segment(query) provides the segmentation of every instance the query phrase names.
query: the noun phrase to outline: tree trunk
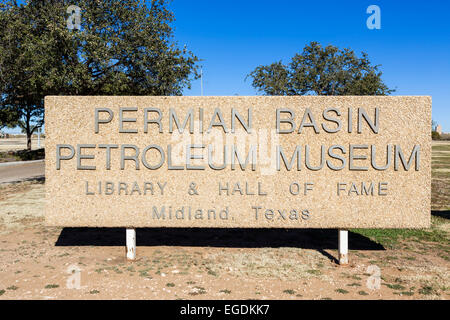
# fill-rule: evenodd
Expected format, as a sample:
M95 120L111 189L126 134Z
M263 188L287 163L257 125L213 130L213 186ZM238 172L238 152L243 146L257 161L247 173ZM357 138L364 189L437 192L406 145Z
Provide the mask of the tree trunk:
M30 151L32 147L31 142L32 142L31 140L32 134L29 132L27 132L27 150L29 150Z
M26 126L27 144L27 150L31 151L32 146L31 143L32 131L30 127L31 127L30 123L31 119L31 112L27 107L26 117L25 122L26 120Z

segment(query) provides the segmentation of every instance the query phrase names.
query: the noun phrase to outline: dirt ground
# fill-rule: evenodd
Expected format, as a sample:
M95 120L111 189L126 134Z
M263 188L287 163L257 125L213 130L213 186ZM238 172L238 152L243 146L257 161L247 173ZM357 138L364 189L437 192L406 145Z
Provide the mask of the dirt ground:
M342 267L337 265L337 230L235 229L137 229L137 261L129 262L125 260L125 230L118 228L51 228L43 226L44 180L36 180L0 185L0 299L450 299L450 191L450 173L438 170L450 167L450 144L443 144L433 148L432 226L431 230L369 231L353 230L350 234L350 266Z

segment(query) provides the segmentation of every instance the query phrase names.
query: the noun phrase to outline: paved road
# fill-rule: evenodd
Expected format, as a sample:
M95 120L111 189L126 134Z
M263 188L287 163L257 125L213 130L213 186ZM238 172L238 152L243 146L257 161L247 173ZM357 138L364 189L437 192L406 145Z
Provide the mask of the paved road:
M0 166L0 184L3 183L17 182L22 181L34 179L41 179L45 177L45 165L43 160L39 162L35 162L27 163L26 162L14 165Z

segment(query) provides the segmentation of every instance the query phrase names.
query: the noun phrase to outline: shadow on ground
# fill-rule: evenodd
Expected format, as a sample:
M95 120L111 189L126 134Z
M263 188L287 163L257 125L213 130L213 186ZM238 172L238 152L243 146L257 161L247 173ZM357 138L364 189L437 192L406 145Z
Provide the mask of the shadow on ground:
M436 216L447 219L450 219L450 210L447 210L443 211L431 211L431 214L434 216Z
M183 246L206 247L226 247L231 248L294 247L308 249L315 249L323 253L322 249L337 249L338 239L338 232L334 229L278 229L230 228L226 229L220 228L140 228L136 230L137 246ZM63 228L55 246L125 246L125 228L90 228L84 227L82 228ZM384 250L383 246L357 233L349 232L349 250Z
M44 184L45 182L45 176L43 175L40 175L31 177L27 178L24 178L3 182L3 184L13 184L25 182L31 182L40 184ZM1 182L0 185L2 184Z

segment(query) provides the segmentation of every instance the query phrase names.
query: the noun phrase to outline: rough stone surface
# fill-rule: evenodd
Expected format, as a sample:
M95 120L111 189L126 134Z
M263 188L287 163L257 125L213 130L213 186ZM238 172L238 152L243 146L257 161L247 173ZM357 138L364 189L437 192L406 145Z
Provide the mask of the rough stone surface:
M428 227L430 222L431 163L431 97L354 97L107 97L50 96L45 98L46 136L46 208L45 213L47 225L57 226L126 227L254 227L320 228L411 228ZM280 171L274 170L274 160L265 164L259 157L255 172L249 168L232 170L229 163L224 170L168 170L167 163L167 145L195 144L194 135L186 134L182 141L168 132L169 108L174 108L182 123L189 108L194 108L197 120L199 107L204 109L204 129L206 129L215 108L221 108L226 125L230 128L231 108L235 108L247 120L247 108L252 108L253 126L261 153L275 152L276 145L281 145L290 159L296 145L309 145L311 149L311 165L318 165L321 146L343 145L348 152L343 156L348 160L349 144L369 144L369 150L358 150L355 154L368 156L369 160L355 160L355 165L369 165L369 171L351 171L348 166L337 172L325 166L321 170L313 171L305 168L304 147L301 156L301 171L296 166L289 172L283 166ZM81 160L82 165L95 165L97 170L77 170L76 154L73 159L61 161L61 170L56 169L56 144L71 144L76 148L76 144L134 144L142 150L149 144L160 145L166 153L166 159L162 167L156 170L149 170L140 163L140 170L135 169L134 161L125 160L125 170L120 170L120 149L113 149L111 155L111 169L107 170L105 164L105 149L83 149L83 154L95 154L95 160ZM376 158L379 166L385 162L386 144L399 144L407 157L415 144L420 146L420 170L394 170L393 165L385 171L377 171L370 167L370 146L374 144L381 154ZM276 108L290 108L296 111L295 123L298 129L305 108L310 108L320 130L318 134L310 127L304 127L301 133L280 134L270 135L275 126ZM337 182L352 184L387 182L387 196L371 195L336 195ZM135 181L142 188L143 182L168 182L163 195L117 194L117 182L128 183L128 194ZM364 108L372 119L375 106L380 109L379 134L373 133L365 122L362 134L356 130L358 108ZM218 182L230 184L230 189L238 182L245 193L245 182L254 193L259 181L268 196L248 195L218 195ZM322 112L331 106L341 111L342 129L336 133L325 133L321 124L334 128L334 123L322 120ZM149 132L144 134L144 108L159 108L163 113L163 133L159 133L155 124L149 124ZM124 129L136 128L139 133L119 133L119 107L138 107L138 112L124 112L124 118L137 118L137 123L124 123ZM94 110L109 107L115 114L110 124L99 124L99 133L95 133ZM114 182L116 191L113 195L86 195L86 181L93 192L98 182ZM353 133L347 133L347 108L353 109ZM166 219L154 219L153 206L160 210L165 205ZM297 181L301 187L299 195L289 194L289 185ZM314 182L313 190L304 195L302 185L306 182ZM150 151L147 157L152 164L159 162L155 151ZM185 207L185 219L176 219L175 210ZM219 219L219 211L228 207L228 220ZM192 182L196 183L198 195L190 195L188 191ZM217 219L208 219L207 209L216 210ZM203 209L203 219L194 219L196 209ZM294 208L299 212L299 219L291 219L290 214ZM273 219L265 218L266 209L273 209ZM252 206L261 206L257 221ZM308 210L310 219L302 219L302 210ZM269 132L268 141L260 140L265 132ZM338 160L325 156L336 165L341 164ZM206 136L202 143L208 145L210 137ZM169 207L173 210L172 219L168 218ZM192 208L191 220L188 217L188 207ZM248 146L251 140L245 133ZM223 132L216 127L212 132ZM202 160L192 160L193 165ZM274 136L279 140L271 143ZM237 121L237 128L243 128ZM278 210L285 215L285 220Z

